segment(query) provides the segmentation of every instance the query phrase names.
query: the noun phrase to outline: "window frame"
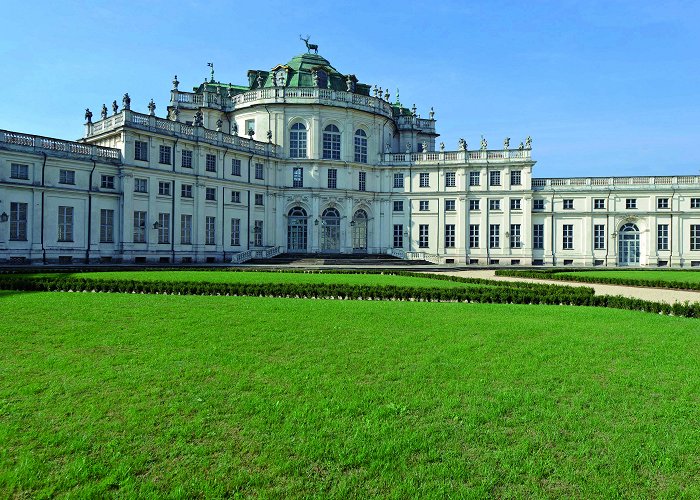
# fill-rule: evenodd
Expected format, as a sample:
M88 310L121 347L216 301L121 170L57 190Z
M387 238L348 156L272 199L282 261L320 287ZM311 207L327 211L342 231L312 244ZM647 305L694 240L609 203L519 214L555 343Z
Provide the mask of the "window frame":
M20 180L29 180L29 165L27 164L16 163L12 162L10 165L10 178Z

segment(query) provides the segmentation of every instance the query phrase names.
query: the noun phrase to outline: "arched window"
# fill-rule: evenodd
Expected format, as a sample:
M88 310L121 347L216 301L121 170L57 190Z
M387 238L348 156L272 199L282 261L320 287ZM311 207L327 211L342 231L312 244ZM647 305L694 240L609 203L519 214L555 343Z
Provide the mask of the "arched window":
M355 157L355 162L363 163L367 163L367 136L364 130L358 129L355 133L354 139Z
M367 247L368 216L366 211L362 209L358 209L354 214L351 222L353 249L354 252L367 252Z
M623 266L634 266L640 264L640 232L638 226L632 223L626 223L620 228L618 236L618 265Z
M341 141L339 128L335 125L331 124L324 129L323 136L323 159L340 160L340 147Z
M324 252L337 252L340 248L340 214L336 208L328 208L322 213L321 242L321 250Z
M302 123L297 122L292 125L290 133L290 158L307 158L307 131L305 125Z
M287 248L289 252L305 252L307 248L307 213L302 207L293 207L288 213L288 244Z

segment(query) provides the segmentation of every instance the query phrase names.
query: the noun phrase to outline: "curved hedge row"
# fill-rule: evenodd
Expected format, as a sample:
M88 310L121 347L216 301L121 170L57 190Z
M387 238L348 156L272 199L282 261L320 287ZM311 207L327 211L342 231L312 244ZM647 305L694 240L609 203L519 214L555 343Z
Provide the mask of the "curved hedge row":
M589 287L566 287L543 285L532 287L504 287L434 288L369 285L280 283L257 284L154 281L145 282L134 280L93 280L81 278L64 278L48 277L36 278L8 276L0 276L0 289L26 291L56 291L199 295L217 295L360 300L388 300L454 302L595 306L642 311L688 317L700 317L700 304L664 304L616 296L596 296Z
M586 283L594 283L657 288L678 289L696 291L700 291L700 283L686 282L677 282L654 279L637 279L614 277L597 277L581 275L577 276L575 271L566 271L567 274L557 274L565 272L560 270L538 270L534 271L518 270L496 270L495 274L498 276L505 276L552 280L563 281L570 281Z

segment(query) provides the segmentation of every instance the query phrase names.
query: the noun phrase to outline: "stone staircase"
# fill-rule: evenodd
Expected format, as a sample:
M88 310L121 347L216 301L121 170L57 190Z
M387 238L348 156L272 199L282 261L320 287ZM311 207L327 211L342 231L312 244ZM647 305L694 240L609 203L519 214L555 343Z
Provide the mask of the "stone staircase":
M249 264L260 264L269 265L320 266L324 265L333 266L375 266L379 267L410 266L416 265L421 266L431 265L430 262L423 260L406 260L391 255L383 254L327 254L321 253L311 254L307 253L301 254L287 253L283 253L268 259L251 259L244 263Z

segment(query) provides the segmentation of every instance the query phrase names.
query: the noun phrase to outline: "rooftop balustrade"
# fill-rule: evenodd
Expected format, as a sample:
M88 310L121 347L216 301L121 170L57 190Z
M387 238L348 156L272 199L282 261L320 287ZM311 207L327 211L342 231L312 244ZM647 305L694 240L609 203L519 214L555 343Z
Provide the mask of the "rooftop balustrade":
M533 178L531 182L532 189L536 191L551 190L555 190L558 188L587 190L585 189L599 189L606 186L610 189L615 189L619 187L630 188L648 188L651 186L661 185L665 187L671 185L696 185L700 184L700 176L643 176L641 177L600 177L582 178L578 177L574 178Z
M82 159L88 158L95 159L112 163L119 163L121 160L121 150L90 144L63 140L3 130L0 130L0 145L5 144L29 148L34 152L49 152L60 155Z
M174 136L179 138L202 141L216 146L225 147L266 156L276 156L276 145L208 129L179 122L156 117L152 115L138 113L130 110L122 110L121 112L94 123L87 125L87 138L93 137L124 127L132 128L162 134Z
M447 164L461 164L473 162L477 163L486 161L495 163L517 161L531 161L531 149L518 149L514 150L479 150L469 151L465 150L453 151L426 152L410 153L384 153L382 163L386 165L425 164L432 164L436 163Z

